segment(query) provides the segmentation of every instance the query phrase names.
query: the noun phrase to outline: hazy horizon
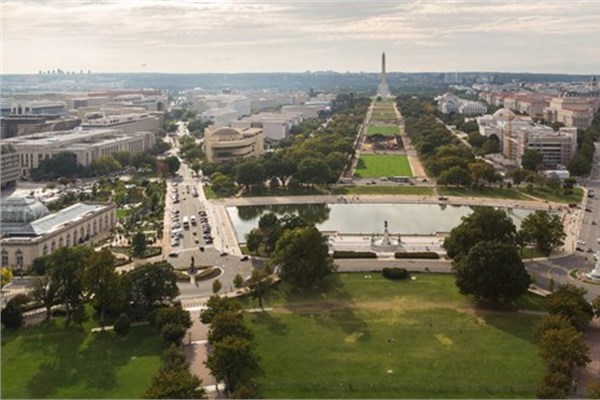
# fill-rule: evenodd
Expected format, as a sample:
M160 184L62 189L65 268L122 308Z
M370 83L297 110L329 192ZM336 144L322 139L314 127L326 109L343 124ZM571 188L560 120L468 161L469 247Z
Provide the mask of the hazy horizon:
M161 2L151 1L2 1L2 74L37 74L39 70L90 71L97 73L271 73L334 72L379 73L381 52L386 51L388 72L492 72L569 74L592 75L600 72L600 2L523 1L519 2L423 1L396 2L392 1L262 1L226 0Z

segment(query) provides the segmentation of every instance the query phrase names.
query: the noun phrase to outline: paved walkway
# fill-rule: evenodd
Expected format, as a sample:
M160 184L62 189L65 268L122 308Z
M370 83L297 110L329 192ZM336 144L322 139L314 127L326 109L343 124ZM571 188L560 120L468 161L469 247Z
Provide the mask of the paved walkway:
M417 178L424 179L428 178L424 167L421 162L417 152L411 140L406 131L406 128L404 120L395 102L394 101L393 105L399 124L400 132L406 154L414 176Z

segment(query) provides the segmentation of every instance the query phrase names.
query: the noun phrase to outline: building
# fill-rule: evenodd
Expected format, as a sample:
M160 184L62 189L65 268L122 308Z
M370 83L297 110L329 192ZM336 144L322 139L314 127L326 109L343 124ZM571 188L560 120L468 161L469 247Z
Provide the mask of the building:
M215 163L226 161L237 158L245 158L259 155L264 153L264 140L262 128L256 127L251 127L243 129L239 129L224 127L218 128L209 126L205 131L204 148L208 161Z
M37 168L42 160L50 158L54 155L63 152L73 153L78 163L83 166L88 166L96 159L107 156L119 151L126 151L135 154L148 150L153 147L156 138L152 132L132 132L128 133L115 129L95 129L85 130L78 128L70 131L48 132L26 135L8 139L3 142L10 144L16 149L20 159L20 177L29 177L32 169Z
M91 204L77 203L50 215L47 209L40 201L26 197L9 197L3 201L0 207L2 224L0 228L1 240L1 267L10 266L17 269L30 267L36 258L53 253L57 249L61 247L69 247L81 244L93 244L107 237L116 224L116 206L112 204Z
M238 119L238 113L236 110L229 108L217 108L208 110L202 113L202 117L207 120L211 122L216 126L227 126L229 125Z
M549 122L558 122L563 124L568 127L575 127L579 129L586 129L591 125L595 113L600 109L600 91L597 84L596 78L592 77L589 84L585 86L576 86L564 91L558 96L552 98L548 107L544 108L543 113L544 119Z
M0 145L1 168L0 173L0 186L3 188L9 186L14 186L20 175L20 159L16 149L12 145L4 143Z
M282 107L282 113L286 114L289 113L300 113L304 119L313 118L318 118L320 112L328 108L329 104L319 103L321 104L315 104L293 105L286 105Z
M438 110L444 114L459 113L468 116L484 115L487 111L487 106L480 102L473 101L462 99L451 93L446 93L435 98L438 104Z
M287 113L278 113L263 112L246 117L238 121L232 122L231 127L238 129L245 129L253 127L262 128L264 138L270 140L281 140L288 136L291 128L303 121L303 115L300 113L285 112Z
M160 120L158 117L145 113L134 113L130 114L110 115L97 118L91 118L80 125L85 129L104 128L115 128L127 133L142 131L158 132L161 128Z
M11 106L11 115L65 115L66 111L66 106L65 102L59 101L37 100L33 100L29 101L23 101L13 102Z
M19 115L17 116L9 116L0 118L0 138L4 139L19 136L42 132L68 130L73 129L81 124L81 119L76 117L70 118L64 118L57 115Z
M561 128L556 133L551 127L536 125L531 127L507 130L504 135L503 146L503 154L507 159L515 161L520 165L525 151L530 150L536 150L542 155L544 168L555 168L559 165L568 165L574 157L577 149L577 128Z

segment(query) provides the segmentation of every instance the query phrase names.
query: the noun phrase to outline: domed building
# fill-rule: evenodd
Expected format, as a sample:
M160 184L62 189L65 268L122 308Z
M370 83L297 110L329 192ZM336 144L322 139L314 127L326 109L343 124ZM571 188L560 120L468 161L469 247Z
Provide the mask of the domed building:
M18 224L20 225L29 223L45 216L49 214L49 211L45 205L38 200L31 197L9 197L4 199L0 205L0 220L2 225L9 224Z
M216 163L238 158L245 158L259 155L264 152L264 145L263 128L253 126L243 129L238 129L227 127L222 127L216 128L208 127L205 132L204 148L208 161Z
M59 211L51 214L45 205L35 198L29 197L7 197L0 205L0 216L1 220L0 231L1 238L0 243L1 248L0 259L2 267L13 267L19 269L31 266L35 258L50 254L60 247L68 247L83 244L92 244L107 237L115 226L116 220L116 206L112 204L91 204L77 203Z
M510 109L506 108L502 108L498 110L493 114L494 119L499 120L505 120L503 121L513 120L515 117L515 115Z

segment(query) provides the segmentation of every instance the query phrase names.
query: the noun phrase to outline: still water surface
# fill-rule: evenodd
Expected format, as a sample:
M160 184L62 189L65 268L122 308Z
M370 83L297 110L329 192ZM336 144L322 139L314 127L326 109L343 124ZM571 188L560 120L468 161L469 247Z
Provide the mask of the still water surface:
M432 234L438 232L447 232L460 223L461 217L469 214L474 210L469 206L458 206L431 204L306 204L226 207L236 232L239 241L244 242L246 233L258 226L259 217L268 212L273 212L280 216L287 214L298 215L310 222L314 222L320 231L334 231L350 234L366 234L379 233L383 231L384 221L388 221L388 231L393 234ZM518 228L522 219L532 211L521 209L511 209L507 211Z

